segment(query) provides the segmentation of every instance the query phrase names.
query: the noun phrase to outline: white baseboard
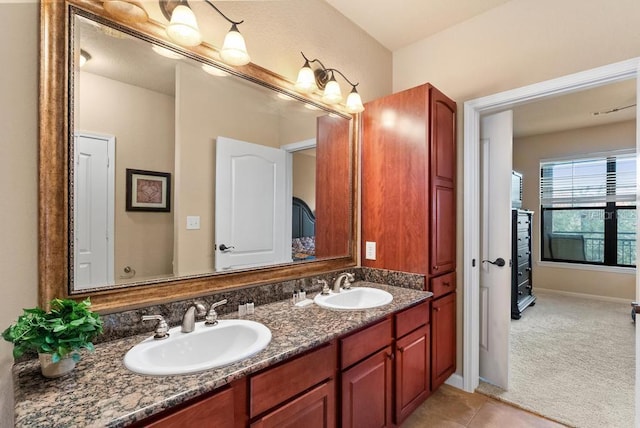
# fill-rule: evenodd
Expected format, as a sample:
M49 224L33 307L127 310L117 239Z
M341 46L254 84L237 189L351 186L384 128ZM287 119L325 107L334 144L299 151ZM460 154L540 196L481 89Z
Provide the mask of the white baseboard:
M592 300L602 301L615 303L619 303L630 304L633 299L618 298L614 297L604 296L582 293L570 292L552 289L538 288L540 287L534 287L534 293L551 294L561 295Z
M445 384L449 385L456 388L463 390L464 389L463 384L463 377L457 373L453 373L445 382Z

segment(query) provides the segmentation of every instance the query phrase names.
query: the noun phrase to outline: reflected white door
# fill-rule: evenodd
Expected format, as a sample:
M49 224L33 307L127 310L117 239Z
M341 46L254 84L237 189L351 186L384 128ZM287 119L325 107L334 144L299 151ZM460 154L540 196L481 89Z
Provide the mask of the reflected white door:
M507 390L509 383L509 344L511 281L511 207L512 133L512 110L481 118L481 162L482 166L481 229L480 302L480 378ZM502 267L487 261L495 262L500 257L506 262Z
M74 202L74 289L79 290L101 285L114 283L114 171L115 138L111 136L103 136L78 132L75 137Z
M290 216L286 216L286 151L223 137L218 137L216 143L216 163L215 234L216 240L215 271L291 262L291 241L286 239L286 229L290 227Z

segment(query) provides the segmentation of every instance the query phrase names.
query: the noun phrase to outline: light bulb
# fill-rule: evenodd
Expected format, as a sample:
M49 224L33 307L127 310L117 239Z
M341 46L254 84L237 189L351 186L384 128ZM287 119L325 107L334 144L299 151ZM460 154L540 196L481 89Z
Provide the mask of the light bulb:
M314 72L311 68L308 60L305 60L304 66L300 69L295 86L296 90L303 93L310 93L318 89L316 84Z
M220 52L221 59L228 64L236 66L240 66L248 64L250 61L250 57L247 51L245 41L243 37L238 30L237 25L233 24L230 30L225 37L222 48Z
M357 91L355 86L353 86L352 90L348 96L346 102L346 107L348 112L353 113L359 113L365 110L360 96Z
M340 87L332 73L331 79L326 84L322 98L326 103L330 104L334 104L339 103L342 99L342 95Z
M180 45L189 47L199 45L202 40L195 15L189 7L184 5L178 5L173 11L169 25L167 27L166 31L171 40Z

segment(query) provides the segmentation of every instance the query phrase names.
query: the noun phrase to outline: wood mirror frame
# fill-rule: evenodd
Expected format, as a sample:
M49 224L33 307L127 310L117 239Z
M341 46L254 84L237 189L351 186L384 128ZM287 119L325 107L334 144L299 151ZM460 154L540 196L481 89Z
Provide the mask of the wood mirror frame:
M40 307L46 307L53 298L68 298L81 299L90 296L95 310L105 313L210 294L222 290L283 281L357 266L357 210L358 168L357 159L359 135L359 115L354 115L351 121L351 201L349 256L228 273L172 280L125 288L69 294L70 259L69 230L70 225L68 147L70 139L69 121L71 113L69 106L69 28L71 6L114 24L123 31L132 30L162 44L171 44L164 34L164 27L152 21L138 24L130 24L116 21L105 12L99 0L43 0L41 4L40 28L39 127L39 177L38 181L39 203L38 224L39 242L38 259L39 279L38 298ZM254 64L238 67L232 67L216 61L216 49L204 43L193 48L180 49L185 56L216 65L231 73L331 112L336 112L346 117L352 116L322 103L319 96L304 96L295 91L293 83L278 75Z

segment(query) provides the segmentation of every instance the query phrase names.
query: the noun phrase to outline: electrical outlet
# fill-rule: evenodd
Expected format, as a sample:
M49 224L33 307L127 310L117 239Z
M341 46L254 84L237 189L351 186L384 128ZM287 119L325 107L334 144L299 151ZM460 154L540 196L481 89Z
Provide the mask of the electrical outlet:
M376 242L374 242L366 241L365 248L365 258L368 260L376 260Z

